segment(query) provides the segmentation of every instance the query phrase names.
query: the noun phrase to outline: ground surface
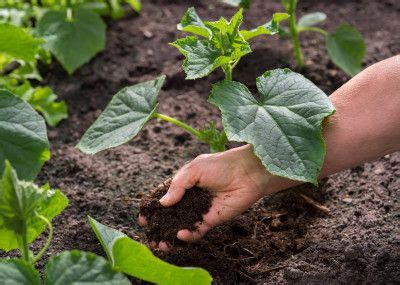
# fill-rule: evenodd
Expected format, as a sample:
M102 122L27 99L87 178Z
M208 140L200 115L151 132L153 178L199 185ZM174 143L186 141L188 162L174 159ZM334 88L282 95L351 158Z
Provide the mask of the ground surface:
M136 220L141 196L173 173L187 161L209 149L172 125L153 121L131 143L93 156L83 155L74 147L83 133L102 111L114 93L123 87L152 78L162 73L167 74L167 82L161 95L160 111L187 121L198 128L210 120L218 120L218 111L207 104L206 100L212 82L223 77L220 73L213 74L209 79L186 82L180 66L182 58L168 43L181 36L175 26L187 7L194 5L201 16L214 20L220 15L231 16L235 10L211 1L188 1L146 0L140 17L130 15L119 21L109 23L106 49L94 59L70 77L55 63L44 71L45 79L69 105L70 116L57 127L49 130L52 152L52 157L40 174L40 182L49 182L52 186L60 188L70 198L70 205L55 222L55 240L50 249L50 254L69 249L80 249L102 253L101 247L89 227L86 216L90 215L102 222L123 231L138 241L147 242ZM201 266L209 270L216 281L228 284L235 282L283 283L287 282L312 283L400 283L400 152L329 177L319 189L303 189L306 193L330 208L330 215L314 210L292 191L266 198L236 220L209 233L202 242L162 258L180 265ZM323 10L329 18L322 26L332 32L337 23L347 22L357 27L364 35L368 48L364 64L368 65L400 52L400 2L396 0L366 1L320 1L302 0L299 5L300 13ZM254 78L269 69L293 66L290 41L263 37L253 42L255 52L242 61L233 77L254 88ZM329 61L320 35L304 34L302 38L307 66L304 74L329 94L349 79ZM265 22L273 12L282 11L279 1L254 0L244 25L249 28ZM41 239L34 247L43 245Z

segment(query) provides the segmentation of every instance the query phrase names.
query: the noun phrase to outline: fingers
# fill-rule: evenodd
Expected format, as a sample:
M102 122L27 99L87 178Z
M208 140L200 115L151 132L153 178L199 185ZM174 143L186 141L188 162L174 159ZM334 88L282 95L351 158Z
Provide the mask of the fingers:
M180 230L177 234L177 238L183 241L188 242L193 242L202 238L211 228L211 226L205 222L204 221L202 222L197 224L196 227L197 227L195 231L190 231L186 229Z
M160 203L165 207L172 206L180 201L184 195L187 189L189 189L196 185L199 179L200 173L198 166L198 161L195 160L186 165L179 170L173 179L169 188L168 192L160 199Z

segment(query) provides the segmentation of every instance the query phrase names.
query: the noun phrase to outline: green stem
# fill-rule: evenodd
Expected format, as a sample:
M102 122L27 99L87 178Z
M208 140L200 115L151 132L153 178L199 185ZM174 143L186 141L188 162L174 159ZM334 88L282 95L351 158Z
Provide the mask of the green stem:
M290 0L288 12L290 16L289 21L289 25L290 33L292 38L294 51L295 59L297 64L300 68L304 67L304 61L303 56L300 45L297 27L296 22L296 12L297 0Z
M298 28L298 32L309 31L313 31L321 34L325 37L329 36L328 35L328 32L318 27L314 27L311 26L307 27L303 27L299 29Z
M232 81L232 69L233 69L231 64L229 63L225 65L224 64L223 68L222 68L225 74L225 80L229 80Z
M48 237L46 242L42 249L40 251L34 258L32 262L34 264L38 261L47 250L51 243L53 236L53 229L52 225L48 219L41 215L37 214L36 214L38 218L45 222L48 227L49 231Z
M68 22L72 22L73 20L72 9L72 5L71 0L66 0L66 19Z
M29 247L27 239L27 234L26 225L25 225L22 232L22 245L20 249L22 254L23 259L27 262L30 263L29 251Z
M157 113L154 113L153 117L169 122L183 129L189 133L197 137L198 139L201 136L200 131L176 119L166 115Z

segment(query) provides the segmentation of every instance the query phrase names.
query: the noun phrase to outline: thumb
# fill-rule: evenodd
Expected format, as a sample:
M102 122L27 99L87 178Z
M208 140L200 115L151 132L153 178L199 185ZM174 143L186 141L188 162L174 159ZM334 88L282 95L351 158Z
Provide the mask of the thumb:
M187 189L189 189L196 185L198 181L199 173L193 168L193 163L189 163L180 169L172 180L168 192L160 199L160 203L165 207L169 207L174 205L180 201L183 197Z

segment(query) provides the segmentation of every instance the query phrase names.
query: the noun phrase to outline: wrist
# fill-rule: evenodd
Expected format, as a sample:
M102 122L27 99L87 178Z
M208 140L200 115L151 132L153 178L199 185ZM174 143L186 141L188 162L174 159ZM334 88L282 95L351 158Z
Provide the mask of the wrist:
M259 194L259 199L267 195L273 194L282 190L301 184L303 182L291 180L274 175L267 171L265 167L261 162L261 161L254 153L251 145L248 144L239 148L240 154L243 159L244 157L245 164L244 166L250 178L255 184Z

